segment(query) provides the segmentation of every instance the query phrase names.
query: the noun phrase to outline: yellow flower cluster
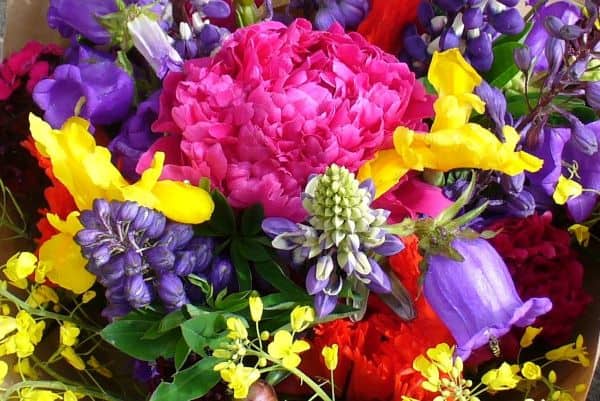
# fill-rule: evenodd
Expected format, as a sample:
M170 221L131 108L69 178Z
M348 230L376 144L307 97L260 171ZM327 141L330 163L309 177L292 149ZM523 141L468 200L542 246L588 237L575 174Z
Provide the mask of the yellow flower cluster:
M581 365L585 367L590 366L590 361L588 357L588 353L586 348L583 344L584 340L582 335L578 335L576 342L568 344L547 352L544 357L550 361L567 361Z
M25 358L33 354L35 347L42 339L46 323L42 321L36 322L30 314L25 311L20 310L15 317L7 316L0 316L0 356L15 354L19 358Z
M118 169L112 164L110 151L106 147L98 146L89 131L89 122L77 117L69 118L60 130L53 129L45 122L34 115L30 115L30 128L37 148L42 155L50 158L53 174L68 190L73 197L79 210L90 209L94 200L100 198L111 200L132 200L144 206L158 210L174 221L193 224L200 223L209 219L214 208L213 200L205 190L187 183L159 179L162 173L165 157L163 153L157 153L150 168L145 171L138 182L130 184L124 179ZM44 242L39 252L40 261L49 269L48 277L57 284L76 293L80 294L88 290L94 283L94 277L84 267L86 262L72 237L83 228L77 218L79 213L75 210L64 221L52 213L47 216L50 224L60 232Z
M473 109L482 114L486 104L472 92L483 80L465 60L457 48L434 54L428 73L428 79L436 90L439 96L434 105L435 117L430 133L419 133L404 127L397 128L393 137L394 148L378 152L375 158L364 165L359 172L359 180L371 178L375 184L377 196L383 194L397 183L400 178L410 170L422 171L428 169L446 171L458 168L477 168L485 170L497 170L513 176L524 171L538 171L544 161L523 151L514 151L521 136L511 127L506 125L503 129L504 142L500 141L492 132L477 124L469 123L470 116Z

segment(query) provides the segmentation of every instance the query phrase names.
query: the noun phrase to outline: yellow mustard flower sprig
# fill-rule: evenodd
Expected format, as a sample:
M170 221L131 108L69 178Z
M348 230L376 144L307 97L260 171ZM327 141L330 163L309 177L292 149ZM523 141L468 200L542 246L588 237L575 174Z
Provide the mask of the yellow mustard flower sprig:
M298 368L301 362L300 354L310 348L310 344L306 341L294 338L296 334L305 330L315 321L315 313L313 308L308 306L298 306L291 311L290 318L291 331L283 329L278 330L273 336L265 331L261 331L259 323L263 314L263 302L258 296L250 296L249 301L250 316L255 325L256 338L251 340L248 334L247 324L242 318L234 316L228 318L226 322L228 333L226 342L212 352L212 356L224 360L215 366L214 370L219 372L222 379L233 392L234 398L244 398L248 395L251 386L259 380L262 374L275 371L287 371L296 376L305 383L315 392L315 396L325 401L335 401L335 396L329 396L323 388ZM335 358L333 349L328 349L325 358L325 363L332 372L337 362L337 345L335 351ZM254 364L248 365L246 358L251 358ZM265 351L264 342L270 340ZM332 389L334 388L332 375Z

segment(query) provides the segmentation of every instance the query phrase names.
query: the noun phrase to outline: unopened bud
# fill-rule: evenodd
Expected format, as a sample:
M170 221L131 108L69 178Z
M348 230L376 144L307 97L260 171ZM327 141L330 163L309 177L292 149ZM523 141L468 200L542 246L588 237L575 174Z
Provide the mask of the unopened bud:
M586 126L573 115L569 120L571 124L572 133L572 137L576 146L577 146L579 150L589 156L595 154L598 150L598 140L595 134L595 132Z
M600 81L596 81L592 82L587 82L585 90L585 94L588 105L596 111L600 110Z
M560 39L555 38L551 37L547 42L545 48L545 55L548 61L548 65L550 66L550 70L557 71L563 61L563 57L565 53L565 41Z
M532 59L531 54L529 47L525 46L520 48L516 48L513 53L514 60L516 65L521 71L525 72L529 70L531 66Z
M555 16L548 16L544 21L544 26L550 35L556 37L560 37L560 31L564 24L562 20Z
M582 28L576 25L565 25L560 29L559 33L559 37L565 40L571 41L577 39L582 36L585 32L586 31Z

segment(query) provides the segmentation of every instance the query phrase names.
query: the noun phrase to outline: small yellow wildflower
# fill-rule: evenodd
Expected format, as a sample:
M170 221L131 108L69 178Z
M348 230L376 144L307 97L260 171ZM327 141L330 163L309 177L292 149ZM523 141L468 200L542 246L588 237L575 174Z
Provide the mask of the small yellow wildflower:
M334 344L331 346L325 346L322 350L322 355L324 359L327 369L332 371L336 369L338 364L338 344Z
M51 302L55 304L59 302L59 297L55 290L47 286L43 285L39 285L34 288L27 299L26 303L34 308Z
M16 320L14 317L6 316L0 316L0 340L2 340L9 334L16 330L17 330L17 325Z
M546 359L553 361L557 361L566 360L571 362L580 364L585 367L588 367L590 364L586 347L583 344L584 340L582 335L578 335L575 343L568 344L547 352L545 355Z
M39 262L35 270L35 273L34 278L36 283L41 284L45 282L49 271L51 270L51 266L49 264L45 263L42 261L43 262Z
M27 277L34 272L36 266L38 261L37 257L33 254L29 252L19 252L11 257L7 262L4 271L4 273L10 282L17 287L23 289L27 287Z
M539 380L542 376L542 371L540 366L532 362L528 361L523 364L523 365L521 369L521 373L526 379L531 380Z
M42 390L27 388L25 388L20 391L20 401L54 401L61 398L60 395L48 390Z
M78 399L74 392L70 391L65 391L63 395L63 401L77 401Z
M80 333L80 329L74 324L70 322L65 322L60 328L60 344L65 346L72 347L77 343L77 339Z
M6 362L2 361L0 361L0 385L2 384L8 372L8 366Z
M100 363L94 356L91 356L88 361L88 365L93 369L99 374L107 378L112 378L113 376L112 372L107 368Z
M263 341L267 341L270 337L270 332L265 330L260 333L260 339Z
M72 347L66 347L59 353L67 362L77 370L85 370L85 363L82 358L78 355Z
M92 290L87 290L82 296L82 303L85 304L89 303L92 300L96 297L96 292Z
M242 321L238 318L234 317L231 317L226 320L227 327L229 331L228 338L236 340L243 340L247 339L248 333L246 327Z
M532 345L533 342L536 337L541 333L543 329L542 328L538 328L531 326L527 326L529 327L526 327L525 331L520 341L520 345L522 348L526 348Z
M560 205L564 205L570 198L578 196L582 194L583 190L582 185L571 179L569 179L561 175L558 180L555 190L552 197L556 204Z
M568 229L569 232L574 235L578 243L583 246L587 247L589 243L590 237L589 227L581 224L572 224Z
M310 306L296 306L291 313L290 318L292 330L296 332L301 332L305 330L314 322L315 318L315 310Z
M453 358L454 348L445 343L440 343L434 348L429 348L426 352L427 355L431 360L438 368L441 371L445 373L449 373L453 366Z
M520 380L511 367L509 363L503 362L498 369L493 369L487 372L482 376L481 381L484 384L494 391L500 391L512 389L516 387Z
M261 298L258 296L251 296L249 299L249 306L252 320L256 322L258 322L261 320L263 311L263 304Z
M31 364L29 358L25 358L23 359L19 359L13 368L14 372L22 376L25 376L33 380L37 380L39 376Z
M272 342L268 346L268 352L273 358L280 359L282 366L288 369L296 368L302 360L298 354L311 348L308 342L301 340L294 340L292 334L284 329L276 333Z
M247 397L251 385L260 378L260 372L254 368L246 367L241 363L236 365L231 362L225 362L227 363L218 364L214 369L220 372L221 378L228 383L228 387L233 390L235 399L243 399Z
M14 346L15 352L19 358L24 358L29 356L33 354L35 348L33 343L31 342L30 338L26 332L18 332L12 337L14 340Z

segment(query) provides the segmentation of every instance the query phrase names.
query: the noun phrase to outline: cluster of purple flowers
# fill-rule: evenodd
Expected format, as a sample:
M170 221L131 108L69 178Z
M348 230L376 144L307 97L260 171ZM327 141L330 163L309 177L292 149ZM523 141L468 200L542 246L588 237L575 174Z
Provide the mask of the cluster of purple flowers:
M491 68L493 61L492 42L500 34L512 35L520 33L525 27L524 20L516 6L519 2L515 0L425 0L419 5L418 18L422 31L415 25L409 25L405 30L403 38L404 48L400 58L410 64L416 73L424 74L435 51L441 51L453 48L459 48L464 51L465 56L474 68L481 72L485 72Z
M159 299L167 310L175 310L191 302L203 302L203 294L201 290L185 280L188 275L193 274L207 280L216 292L234 286L234 272L230 260L214 256L214 240L207 238L194 236L193 226L168 221L165 216L158 212L129 201L123 202L98 199L93 203L93 209L81 212L80 220L84 227L76 236L77 243L81 246L83 255L88 259L87 269L98 277L98 281L106 288L107 307L103 310L103 316L112 319L125 314L131 310L142 308Z
M348 30L356 29L360 23L366 16L370 7L370 0L291 0L287 9L287 15L285 19L289 22L293 19L292 14L300 13L306 17L314 15L314 25L317 30L328 30L334 23L338 23L343 27Z

